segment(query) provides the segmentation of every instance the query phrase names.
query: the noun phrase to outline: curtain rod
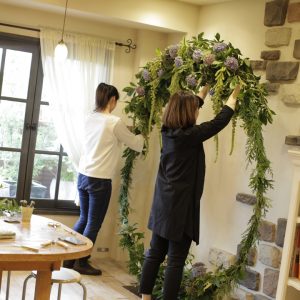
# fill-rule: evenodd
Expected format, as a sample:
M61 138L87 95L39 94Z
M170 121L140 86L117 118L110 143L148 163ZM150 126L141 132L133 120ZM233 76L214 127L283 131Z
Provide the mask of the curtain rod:
M125 51L126 53L130 53L131 51L131 49L136 49L136 44L133 44L133 43L132 39L127 39L127 44L126 44L119 42L115 42L115 45L118 46L122 47L126 47ZM3 26L15 28L20 29L28 30L38 32L40 32L40 29L23 26L9 24L0 22L0 25Z

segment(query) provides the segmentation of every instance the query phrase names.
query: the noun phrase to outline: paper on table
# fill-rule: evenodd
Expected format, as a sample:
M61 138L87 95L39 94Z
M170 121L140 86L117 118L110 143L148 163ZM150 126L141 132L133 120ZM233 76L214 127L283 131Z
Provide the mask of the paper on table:
M8 230L0 230L0 239L6 239L15 238L16 233L14 231Z

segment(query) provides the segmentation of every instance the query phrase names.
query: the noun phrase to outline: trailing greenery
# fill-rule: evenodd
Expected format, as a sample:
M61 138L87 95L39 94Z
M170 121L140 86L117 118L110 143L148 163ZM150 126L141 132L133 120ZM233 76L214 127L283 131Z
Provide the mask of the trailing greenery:
M270 205L269 201L264 194L272 187L272 173L270 163L266 155L263 139L263 126L272 123L273 112L268 106L266 97L267 93L264 85L259 83L260 77L254 75L248 59L242 58L240 50L233 47L231 43L225 44L218 33L213 40L205 39L202 33L190 40L184 40L178 44L170 46L163 51L157 50L156 58L146 64L136 75L137 83L131 83L124 90L130 98L124 110L133 121L135 132L144 134L147 141L144 156L148 150L148 138L154 126L160 127L162 109L167 102L171 94L181 89L190 90L197 94L201 86L209 84L212 105L215 115L221 110L225 102L236 85L240 84L241 88L235 113L232 122L232 143L230 153L233 151L235 130L238 119L247 136L246 149L246 155L247 165L253 166L250 177L249 186L257 199L247 228L242 235L239 256L235 264L226 269L221 267L214 272L209 272L202 276L192 277L188 265L186 269L189 275L184 277L180 299L222 299L223 295L228 295L241 278L245 269L249 250L257 245L258 237L258 228ZM130 259L128 263L130 272L140 278L144 249L143 240L144 234L139 232L136 224L130 225L128 218L130 213L129 190L132 178L132 170L138 154L134 150L126 149L123 155L125 162L121 175L122 181L119 201L120 205L121 239L120 243L122 247L128 250ZM163 267L162 267L154 290L155 296L159 299L161 295L163 278ZM218 142L216 137L217 152L218 154Z

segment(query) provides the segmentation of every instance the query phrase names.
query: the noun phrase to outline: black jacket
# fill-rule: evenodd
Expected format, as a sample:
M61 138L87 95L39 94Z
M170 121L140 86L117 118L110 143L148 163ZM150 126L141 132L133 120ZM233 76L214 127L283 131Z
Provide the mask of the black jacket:
M229 122L234 112L231 108L225 105L221 111L213 120L184 129L170 129L166 127L162 126L162 149L158 174L157 176L153 202L149 220L148 227L155 233L167 239L175 241L180 241L184 233L185 233L198 244L199 240L200 210L200 201L203 191L205 172L205 155L203 147L203 142L216 134L224 128Z

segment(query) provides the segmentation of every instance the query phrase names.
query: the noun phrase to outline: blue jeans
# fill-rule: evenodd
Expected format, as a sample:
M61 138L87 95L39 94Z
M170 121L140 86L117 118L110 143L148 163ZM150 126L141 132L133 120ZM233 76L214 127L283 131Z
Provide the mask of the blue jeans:
M108 208L112 190L111 183L111 179L104 179L89 177L82 174L79 174L77 183L80 201L80 216L73 229L83 235L87 237L94 243L95 243L97 236L102 224L106 214Z
M165 239L153 232L150 246L150 248L147 252L144 261L140 283L140 293L142 294L151 295L153 290L160 265L165 259L166 255L168 256L167 261L167 265L165 271L163 291L163 300L175 300L177 299L181 283L184 266L192 240L186 235L184 235L181 241L177 242Z

